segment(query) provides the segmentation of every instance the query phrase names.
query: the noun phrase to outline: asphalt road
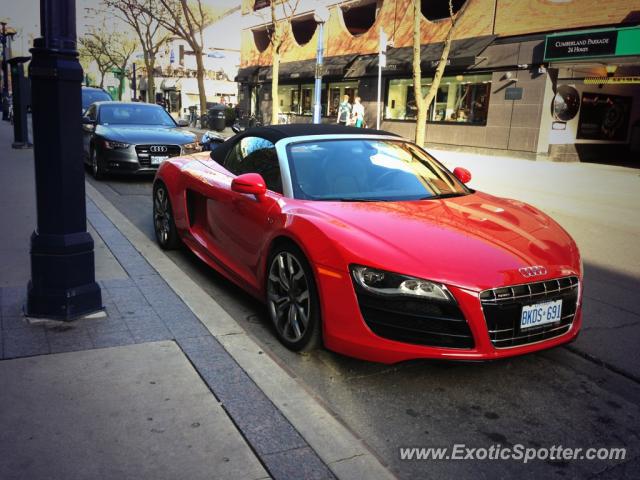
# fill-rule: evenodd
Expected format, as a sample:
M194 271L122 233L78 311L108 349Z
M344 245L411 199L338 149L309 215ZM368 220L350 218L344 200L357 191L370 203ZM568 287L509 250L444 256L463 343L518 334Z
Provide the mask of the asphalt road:
M638 311L637 287L639 275L634 263L638 249L625 222L607 212L601 214L610 224L603 228L600 217L588 220L561 208L551 212L579 240L584 237L585 262L590 286L585 301L585 335L570 347L492 363L450 363L430 361L416 361L390 366L367 363L322 350L303 356L288 351L277 342L261 305L207 267L187 251L168 252L169 257L193 278L259 342L265 351L296 376L347 425L366 441L400 478L551 478L640 478L640 372L638 368ZM503 460L470 460L408 461L400 459L399 448L404 447L451 447L455 444L486 448L496 444L506 447L522 444L526 447L627 447L625 461L535 461L527 463ZM151 188L151 178L111 178L104 182L96 182L88 177L90 182L144 233L153 239ZM624 262L624 251L635 250ZM541 201L550 201L546 193L540 195ZM598 248L607 249L599 255Z

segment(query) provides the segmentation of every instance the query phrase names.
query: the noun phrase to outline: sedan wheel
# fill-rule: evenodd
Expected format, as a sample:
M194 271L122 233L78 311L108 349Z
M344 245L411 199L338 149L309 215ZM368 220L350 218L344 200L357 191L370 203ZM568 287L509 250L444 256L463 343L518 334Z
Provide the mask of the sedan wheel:
M318 298L312 272L302 253L297 248L288 247L275 251L270 258L267 282L267 301L269 313L280 341L289 348L296 351L307 351L317 347L320 342L320 315Z
M154 190L153 214L154 222L154 227L156 238L161 248L167 250L174 249L180 246L180 241L173 218L171 206L167 189L163 184L158 184Z
M101 180L104 176L104 172L98 161L95 149L92 148L90 152L90 157L92 173L93 177L97 180Z

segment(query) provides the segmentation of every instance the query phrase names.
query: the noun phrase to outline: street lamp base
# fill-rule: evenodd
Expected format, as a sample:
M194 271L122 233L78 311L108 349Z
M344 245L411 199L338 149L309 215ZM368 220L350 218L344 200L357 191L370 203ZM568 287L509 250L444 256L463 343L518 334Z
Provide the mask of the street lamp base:
M24 315L31 317L69 321L103 310L100 287L95 280L94 269L93 240L88 232L79 232L62 235L40 235L35 231L31 237L31 277L27 289L27 302Z
M33 148L33 144L29 143L21 142L15 142L13 143L12 144L12 148L15 149L29 149Z

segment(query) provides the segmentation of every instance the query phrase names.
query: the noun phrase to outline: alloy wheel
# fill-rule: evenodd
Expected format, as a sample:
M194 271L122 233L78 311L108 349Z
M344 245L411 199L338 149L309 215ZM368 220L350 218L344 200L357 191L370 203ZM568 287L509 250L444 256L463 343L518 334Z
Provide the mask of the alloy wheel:
M154 197L154 224L157 237L159 241L162 245L168 245L171 226L171 214L167 192L164 187L160 186L156 190Z
M309 282L300 261L291 252L283 251L274 256L270 266L267 287L267 296L269 312L272 320L281 337L290 342L299 342L308 330L311 311L311 302Z

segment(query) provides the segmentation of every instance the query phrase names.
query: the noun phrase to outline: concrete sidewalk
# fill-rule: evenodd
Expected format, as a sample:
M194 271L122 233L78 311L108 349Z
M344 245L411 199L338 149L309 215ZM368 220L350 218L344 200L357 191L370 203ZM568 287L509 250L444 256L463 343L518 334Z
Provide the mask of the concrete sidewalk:
M67 323L46 321L26 322L22 313L29 273L29 237L36 224L33 151L12 151L9 125L0 124L0 222L6 226L0 238L0 388L0 478L168 478L293 479L392 478L391 474L368 450L364 443L340 424L295 381L261 351L227 314L196 285L179 276L179 269L151 243L136 240L138 232L119 219L112 206L88 186L87 213L90 229L96 245L96 276L101 286L106 316Z

